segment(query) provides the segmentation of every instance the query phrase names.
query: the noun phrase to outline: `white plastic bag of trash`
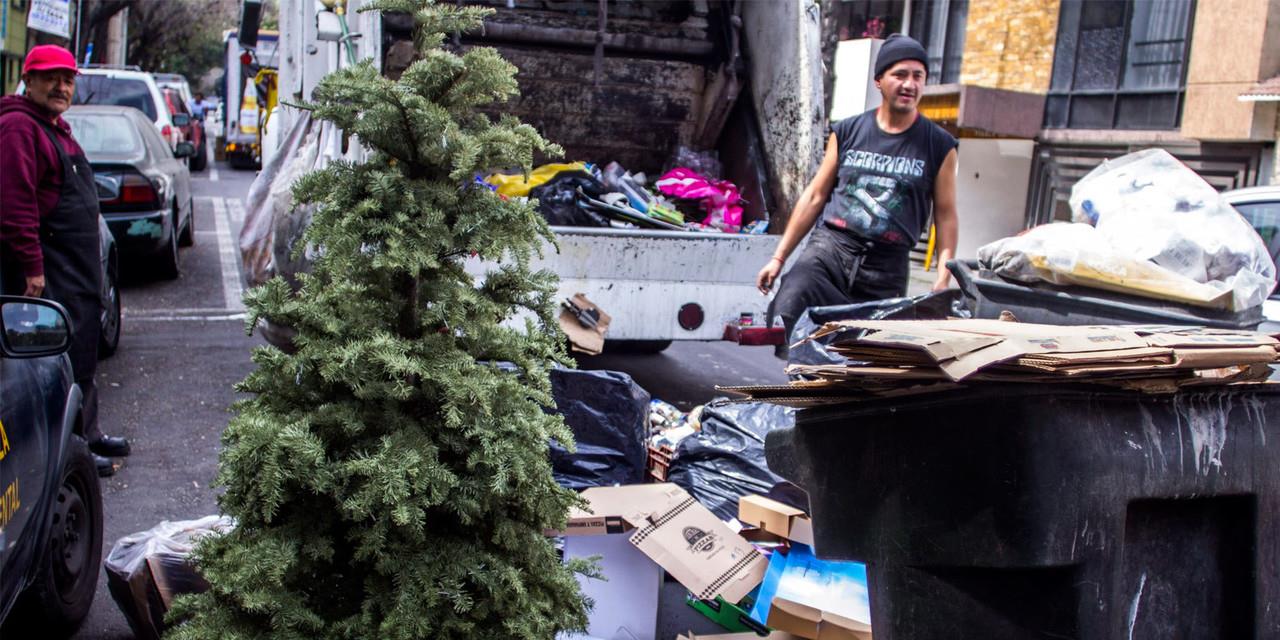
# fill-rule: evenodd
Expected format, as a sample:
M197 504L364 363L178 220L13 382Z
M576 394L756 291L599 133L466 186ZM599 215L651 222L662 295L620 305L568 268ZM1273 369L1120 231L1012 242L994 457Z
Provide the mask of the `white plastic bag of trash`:
M1276 268L1268 249L1249 223L1223 199L1219 193L1198 174L1163 149L1147 149L1104 162L1074 185L1069 201L1074 222L1093 224L1110 247L1124 256L1149 261L1192 280L1233 293L1226 309L1242 311L1261 304L1275 287Z
M978 254L980 265L1005 278L1031 283L1042 281L1059 285L1076 285L1210 308L1229 309L1234 295L1224 282L1201 283L1147 260L1132 257L1113 248L1098 229L1084 223L1056 223L1036 227L1020 235L996 241L980 248Z

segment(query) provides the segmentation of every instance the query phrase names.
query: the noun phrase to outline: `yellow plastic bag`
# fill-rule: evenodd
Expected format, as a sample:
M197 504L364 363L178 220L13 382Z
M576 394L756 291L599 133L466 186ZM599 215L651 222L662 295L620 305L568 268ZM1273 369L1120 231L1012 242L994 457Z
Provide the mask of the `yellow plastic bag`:
M587 164L583 162L553 163L540 166L532 170L527 177L521 174L494 174L487 177L486 182L496 187L497 193L510 197L526 197L532 189L551 180L556 175L565 171L588 171Z

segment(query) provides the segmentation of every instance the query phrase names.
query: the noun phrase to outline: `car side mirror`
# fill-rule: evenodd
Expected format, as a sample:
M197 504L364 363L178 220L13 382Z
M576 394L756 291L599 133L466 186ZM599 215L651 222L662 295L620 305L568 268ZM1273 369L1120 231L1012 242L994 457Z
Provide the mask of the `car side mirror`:
M191 122L191 116L186 114L173 114L171 118L175 126L180 128L188 126Z
M174 156L177 158L188 158L196 156L196 150L194 144L190 142L179 142L174 149Z
M7 358L33 358L60 355L70 347L70 331L66 311L62 306L51 301L35 298L15 296L0 296L0 349Z

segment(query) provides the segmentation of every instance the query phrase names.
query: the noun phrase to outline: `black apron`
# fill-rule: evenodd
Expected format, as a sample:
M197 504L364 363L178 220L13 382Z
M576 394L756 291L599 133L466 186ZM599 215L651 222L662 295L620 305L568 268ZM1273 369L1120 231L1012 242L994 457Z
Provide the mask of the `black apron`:
M71 323L72 341L69 353L76 381L92 380L96 371L103 305L101 297L102 278L98 196L92 169L84 155L68 156L51 123L38 121L57 150L63 177L59 198L52 213L41 217L39 230L45 278L44 297L56 301L66 308Z

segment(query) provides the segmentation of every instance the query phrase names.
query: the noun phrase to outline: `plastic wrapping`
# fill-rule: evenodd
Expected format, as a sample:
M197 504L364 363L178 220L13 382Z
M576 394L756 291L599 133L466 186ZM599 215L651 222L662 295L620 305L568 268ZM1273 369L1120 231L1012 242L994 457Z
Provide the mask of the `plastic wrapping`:
M528 175L520 174L505 174L499 173L488 176L485 181L496 187L497 193L510 197L524 197L529 195L532 189L549 181L563 171L590 172L589 164L582 162L571 163L553 163L539 166L530 171Z
M649 427L650 395L625 373L610 371L592 371L569 369L555 369L549 374L558 411L574 434L577 450L572 455L555 443L550 446L554 477L560 485L574 489L621 484L636 484L644 481L648 456L647 440Z
M743 210L740 204L741 198L738 188L731 182L706 178L693 170L685 167L678 167L664 174L655 184L659 191L667 195L678 198L701 201L706 216L701 224L735 232L741 227Z
M1122 256L1138 260L1147 260L1198 283L1205 283L1219 291L1231 291L1229 309L1239 311L1261 304L1275 286L1276 268L1268 249L1247 220L1232 208L1210 184L1163 149L1147 149L1103 163L1074 185L1070 199L1073 221L1095 225L1101 237Z
M537 199L539 211L550 225L588 227L609 227L610 223L608 218L586 207L578 190L593 198L599 198L604 192L603 185L586 171L562 172L547 182L534 188L529 192L531 197Z
M188 560L192 549L199 537L213 533L226 533L235 526L230 516L210 516L195 520L172 522L164 521L149 530L125 536L116 542L104 563L107 573L109 591L127 620L137 640L158 640L165 629L164 618L176 595L202 592L209 586Z
M1234 294L1228 283L1223 281L1199 282L1147 260L1134 257L1113 248L1100 230L1086 224L1074 223L1059 223L1037 227L1019 236L1002 239L982 247L977 251L980 265L1003 277L1024 282L1042 281L1060 285L1076 285L1203 307L1238 311L1251 306L1236 309Z
M795 409L762 402L732 402L721 400L706 405L701 417L702 430L681 440L671 463L668 479L688 491L697 501L723 519L736 518L739 498L751 494L765 494L784 479L769 470L765 457L765 435L776 429L793 427L795 418Z
M815 331L827 322L846 320L939 320L951 317L969 317L958 289L948 289L940 292L844 305L838 305L809 308L797 321L788 340L792 346L788 352L789 364L839 364L848 361L845 357L829 351L827 347L838 335L832 334L816 340L806 339Z
M249 288L262 284L276 275L290 275L304 269L304 265L292 263L291 249L301 238L310 217L310 207L294 207L292 189L295 180L324 165L320 152L327 127L313 123L309 112L303 110L294 119L293 125L286 134L282 146L262 169L251 185L245 199L245 219L238 239L245 283Z

